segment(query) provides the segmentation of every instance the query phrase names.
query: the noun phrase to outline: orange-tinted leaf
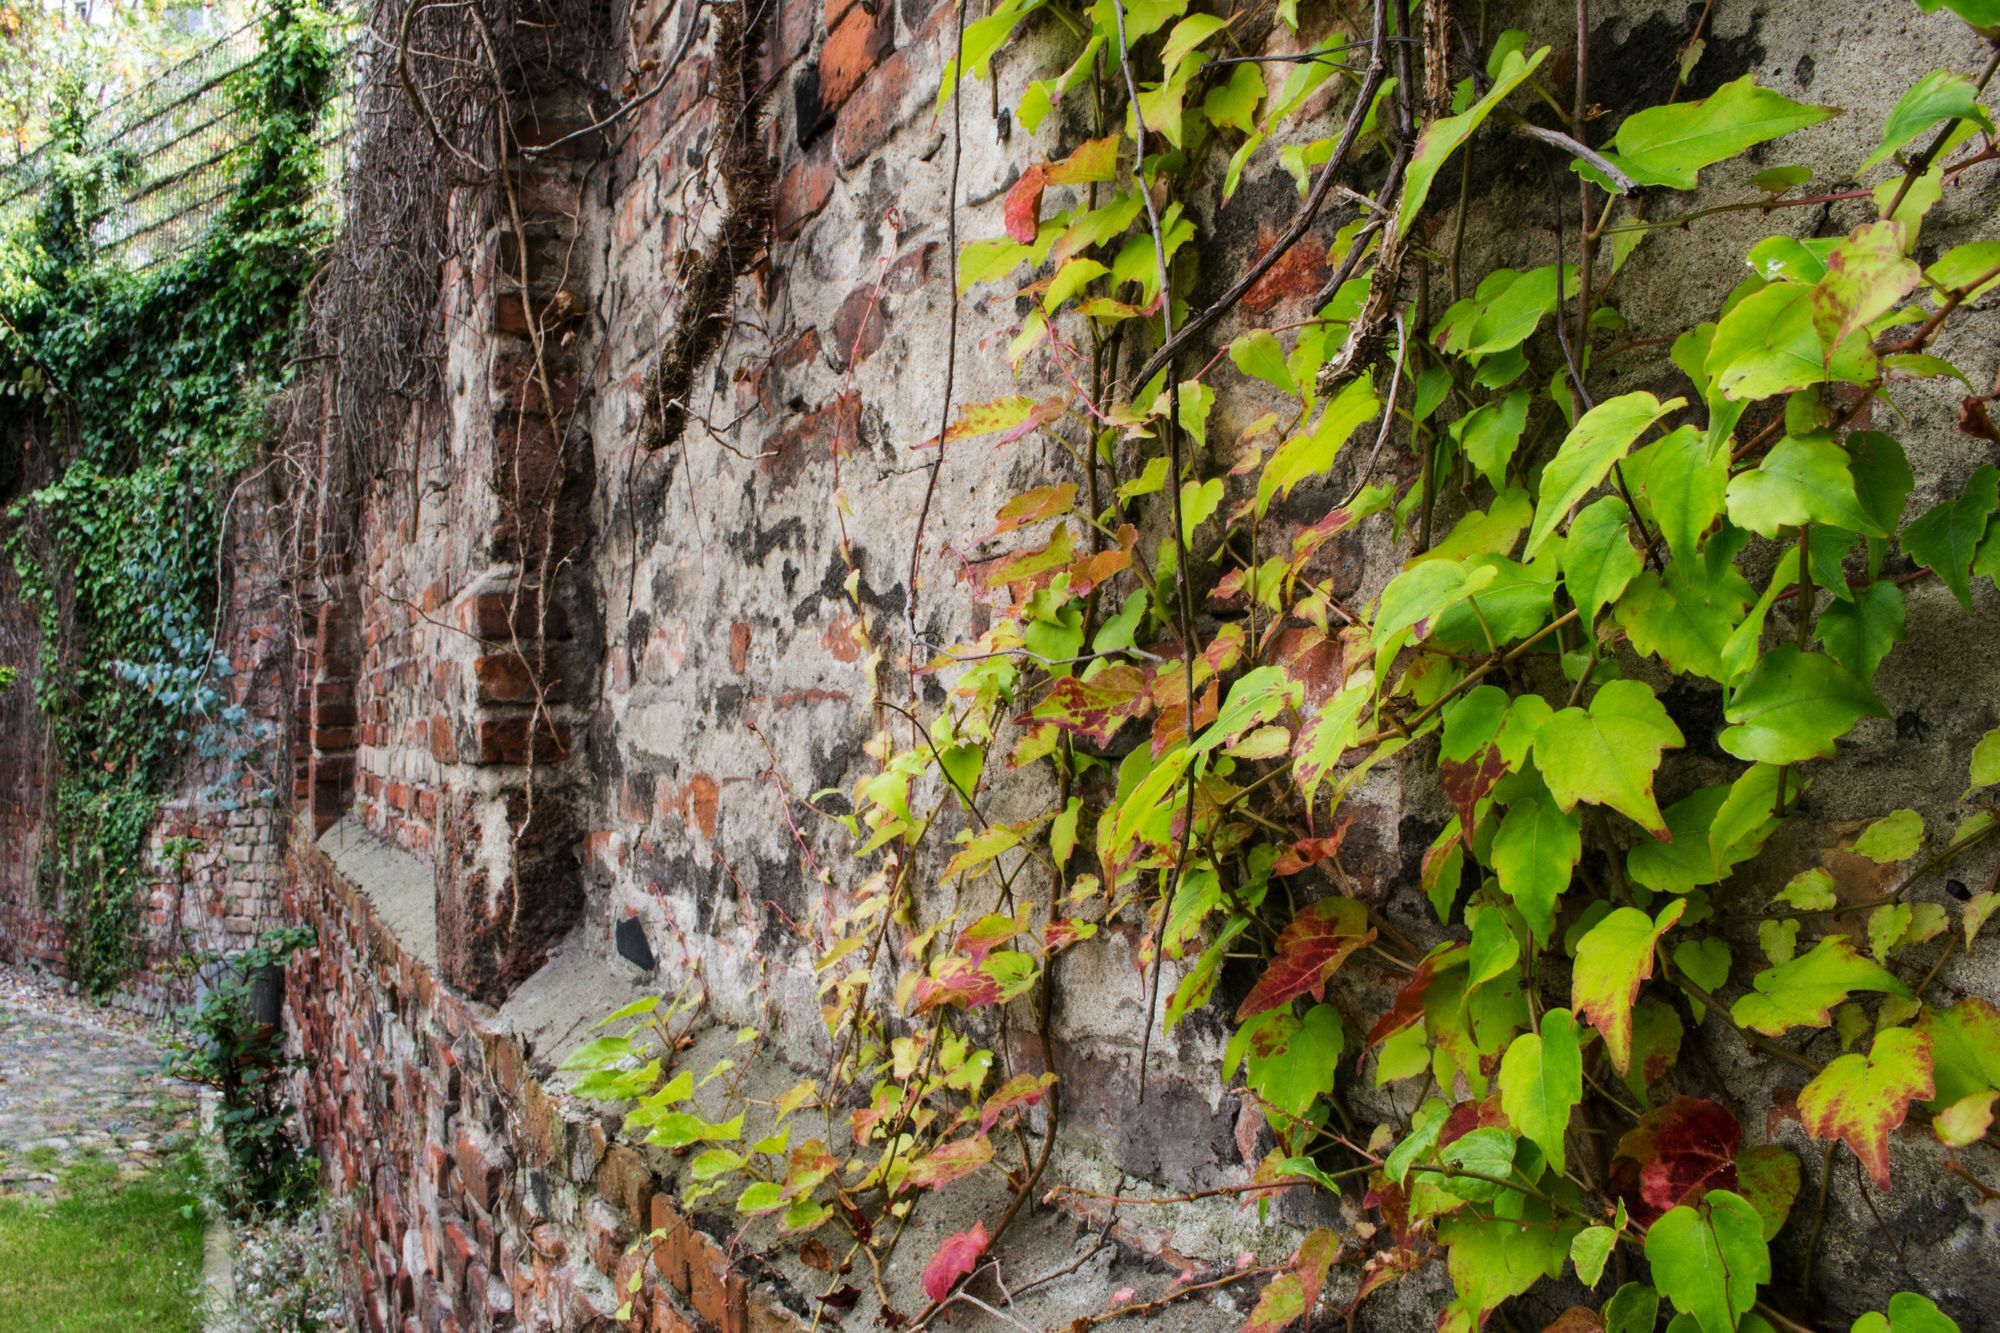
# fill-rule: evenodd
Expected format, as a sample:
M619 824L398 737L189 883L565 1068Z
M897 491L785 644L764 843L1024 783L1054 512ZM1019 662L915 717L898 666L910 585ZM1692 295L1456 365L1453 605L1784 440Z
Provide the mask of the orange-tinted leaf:
M1037 487L1011 498L997 513L998 524L991 535L997 536L1028 524L1071 512L1078 487L1073 481L1058 485Z
M970 959L950 954L933 965L932 974L918 980L914 989L914 1014L922 1014L939 1007L978 1008L998 1003L1004 998L1001 987L995 979L978 968Z
M1632 1010L1641 983L1653 974L1656 945L1660 937L1678 921L1686 907L1685 899L1675 899L1661 911L1656 919L1633 907L1619 907L1596 924L1578 943L1572 979L1572 1009L1599 1030L1615 1068L1622 1076L1629 1069L1633 1032Z
M1114 134L1101 138L1084 142L1063 161L1048 167L1046 175L1048 184L1068 185L1110 181L1116 179L1120 136ZM1023 243L1033 240L1032 232Z
M1240 1006L1236 1016L1239 1021L1266 1012L1308 991L1316 1001L1323 998L1325 981L1351 954L1373 940L1376 933L1367 926L1367 910L1358 900L1332 896L1308 905L1281 931L1275 955L1260 980Z
M971 1229L948 1237L940 1245L926 1265L921 1276L921 1284L927 1296L934 1302L941 1302L947 1298L958 1281L973 1272L988 1246L988 1234L982 1222L976 1222Z
M980 1111L980 1125L982 1133L990 1133L1002 1117L1040 1103L1047 1088L1056 1081L1056 1074L1046 1073L1038 1075L1024 1074L1016 1075L1000 1086L982 1105Z
M1146 674L1136 666L1116 665L1098 672L1088 682L1073 676L1056 678L1048 695L1031 715L1034 720L1048 722L1104 746L1126 720L1143 714L1152 705Z
M1027 168L1007 192L1003 207L1004 228L1009 237L1022 244L1032 244L1036 239L1042 195L1049 180L1047 164L1037 163Z
M907 1179L911 1185L936 1189L971 1174L992 1160L994 1152L991 1142L983 1135L950 1141L909 1164Z
M1835 1059L1798 1093L1800 1118L1809 1135L1822 1140L1838 1139L1847 1143L1882 1190L1890 1189L1888 1134L1902 1124L1912 1101L1931 1098L1935 1091L1930 1037L1912 1028L1893 1028L1878 1034L1868 1054L1852 1053Z
M1334 833L1324 837L1299 839L1284 851L1273 865L1270 874L1276 878L1296 874L1333 856L1337 851L1351 821L1342 823Z

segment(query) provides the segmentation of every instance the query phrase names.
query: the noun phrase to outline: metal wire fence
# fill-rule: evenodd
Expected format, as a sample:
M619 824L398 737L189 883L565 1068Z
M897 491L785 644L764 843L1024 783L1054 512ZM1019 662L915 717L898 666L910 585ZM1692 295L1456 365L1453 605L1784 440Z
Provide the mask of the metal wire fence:
M112 185L91 234L99 252L141 271L187 251L207 234L241 184L245 162L239 150L253 130L240 106L236 84L261 53L258 22L252 21L215 41L92 114L83 135L82 152L107 164ZM51 140L0 170L0 234L8 234L32 220L63 146ZM341 84L323 116L316 145L323 158L319 204L333 209L343 174L352 67L347 51L339 63Z

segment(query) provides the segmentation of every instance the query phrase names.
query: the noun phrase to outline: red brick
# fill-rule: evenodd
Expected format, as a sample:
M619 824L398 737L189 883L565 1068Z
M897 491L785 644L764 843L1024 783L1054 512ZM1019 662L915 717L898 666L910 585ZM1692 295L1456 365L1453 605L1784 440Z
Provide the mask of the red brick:
M893 15L885 5L878 14L858 6L849 9L839 24L831 29L820 54L820 99L822 107L829 112L840 108L893 47Z
M534 666L518 652L503 652L479 656L473 663L479 703L532 703L537 696ZM545 698L553 698L560 683L550 663L545 663L542 690Z
M914 75L907 53L899 50L880 62L878 73L865 81L840 110L833 135L833 159L843 169L850 169L866 157L903 125L919 103L909 101Z
M482 1130L467 1125L460 1127L454 1140L453 1155L460 1189L482 1208L490 1212L512 1168L505 1155Z
M538 720L528 714L512 716L479 718L476 724L476 743L477 763L485 764L524 765L530 762L530 732L533 725L532 760L536 763L557 763L569 757L570 729L543 716Z
M587 1252L593 1264L607 1275L615 1272L631 1238L631 1230L615 1208L603 1199L593 1199L586 1210L585 1227Z
M746 670L751 638L750 626L743 620L734 620L731 625L729 657L731 670L740 676Z
M881 305L882 293L878 283L867 283L849 293L835 312L832 325L832 349L840 364L849 368L861 365L879 349L886 335L886 317Z
M834 176L826 147L818 145L790 167L777 183L774 194L775 226L779 239L791 239L813 217L821 211L830 198L834 183Z

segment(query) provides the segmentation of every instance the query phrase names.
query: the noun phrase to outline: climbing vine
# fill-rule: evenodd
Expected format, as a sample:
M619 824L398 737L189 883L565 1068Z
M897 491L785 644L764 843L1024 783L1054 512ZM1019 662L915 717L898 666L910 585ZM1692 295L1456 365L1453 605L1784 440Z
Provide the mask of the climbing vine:
M97 255L90 237L130 164L83 151L85 119L76 105L57 118L51 175L33 223L0 247L0 392L16 417L5 448L46 468L9 510L8 547L42 632L35 701L48 727L51 766L42 876L45 893L61 908L71 975L95 993L107 992L133 965L149 828L192 748L224 746L214 757L239 763L266 747L217 739L245 721L227 707L228 662L215 644L217 569L232 480L256 454L262 405L286 377L293 313L326 225L312 205L323 156L316 142L320 113L334 85L334 21L310 0L275 0L263 18L261 55L232 80L246 125L235 192L206 238L194 250L143 270Z
M873 870L820 924L827 1069L746 1118L705 1119L700 1087L736 1068L677 1069L700 994L634 1005L568 1061L584 1096L636 1101L627 1129L690 1154L688 1201L720 1195L788 1235L834 1232L829 1302L863 1255L878 1273L920 1197L977 1171L1006 1171L1014 1202L929 1256L920 1325L953 1299L1043 1180L1061 1105L1053 1074L1008 1070L999 1024L1046 1025L1062 955L1123 924L1137 937L1151 1041L1211 1007L1231 1025L1221 1072L1260 1109L1274 1146L1237 1193L1260 1202L1293 1188L1359 1193L1376 1226L1347 1238L1318 1230L1268 1276L1245 1332L1292 1325L1351 1267L1348 1316L1381 1287L1441 1259L1456 1294L1439 1327L1469 1330L1544 1280L1594 1293L1578 1327L1706 1333L1811 1327L1812 1269L1831 1171L1851 1160L1860 1190L1891 1189L1890 1134L1912 1121L1984 1195L2000 1074L2000 1009L1933 993L1945 960L1975 947L2000 895L1944 876L1995 839L2000 731L1977 742L1954 824L1889 810L1840 850L1885 869L1887 889L1863 891L1814 865L1770 893L1767 851L1863 719L1888 717L1874 682L1905 636L1907 588L1935 580L1969 613L1979 580L2000 580L1995 368L1947 361L1941 338L2000 285L2000 238L1918 251L1927 217L1954 187L1990 181L2000 150L1984 96L2000 62L2000 14L1982 0L1919 0L1967 20L1966 67L1916 79L1862 160L1764 167L1741 196L1692 202L1706 172L1838 115L1741 78L1693 97L1698 29L1663 100L1607 127L1591 98L1587 4L1570 55L1446 0L1315 18L1294 2L1204 7L1185 0L1004 0L959 23L939 110L1024 30L1067 34L1067 64L1027 85L1012 121L1060 150L1023 164L1004 201L1004 230L954 254L955 284L1017 294L1016 372L1062 389L957 407L930 450L1048 439L1067 466L999 509L995 534L1019 545L968 575L1000 610L978 638L943 648L909 639L911 670L948 691L928 718L890 699L846 822ZM1671 329L1633 326L1620 287L1657 232L1810 206L1854 218L1830 235L1759 240L1727 300ZM1801 1078L1796 1120L1822 1147L1815 1204L1799 1157L1747 1129L1681 1047L1707 1015ZM1430 768L1451 812L1412 882L1369 878L1342 859L1354 800L1382 765ZM1547 186L1555 249L1474 275L1463 257L1473 156L1504 140ZM1298 183L1299 211L1240 274L1209 276L1214 227L1249 171L1273 160ZM1205 343L1257 283L1340 212L1310 319ZM1962 387L1957 427L1989 456L1961 483L1905 449L1914 381ZM1395 554L1396 574L1363 601L1345 596L1329 568L1342 545ZM1026 820L987 811L998 774L1044 773L1054 801ZM1902 1293L1856 1330L1948 1327L1927 1297ZM1439 943L1423 946L1380 910L1405 893L1427 898ZM1804 1273L1775 1271L1768 1244L1787 1226L1806 1232Z

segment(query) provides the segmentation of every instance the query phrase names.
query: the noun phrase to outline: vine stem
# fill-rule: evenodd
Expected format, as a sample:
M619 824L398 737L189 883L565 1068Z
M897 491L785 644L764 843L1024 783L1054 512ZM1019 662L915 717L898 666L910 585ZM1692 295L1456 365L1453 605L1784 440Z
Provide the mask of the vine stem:
M957 245L956 213L963 148L961 91L962 87L966 0L955 5L955 22L952 103L953 145L945 212L947 233L947 347L936 457L932 462L917 519L908 568L905 619L912 669L916 661L919 644L916 617L920 594L920 565L923 539L947 451L958 344Z

